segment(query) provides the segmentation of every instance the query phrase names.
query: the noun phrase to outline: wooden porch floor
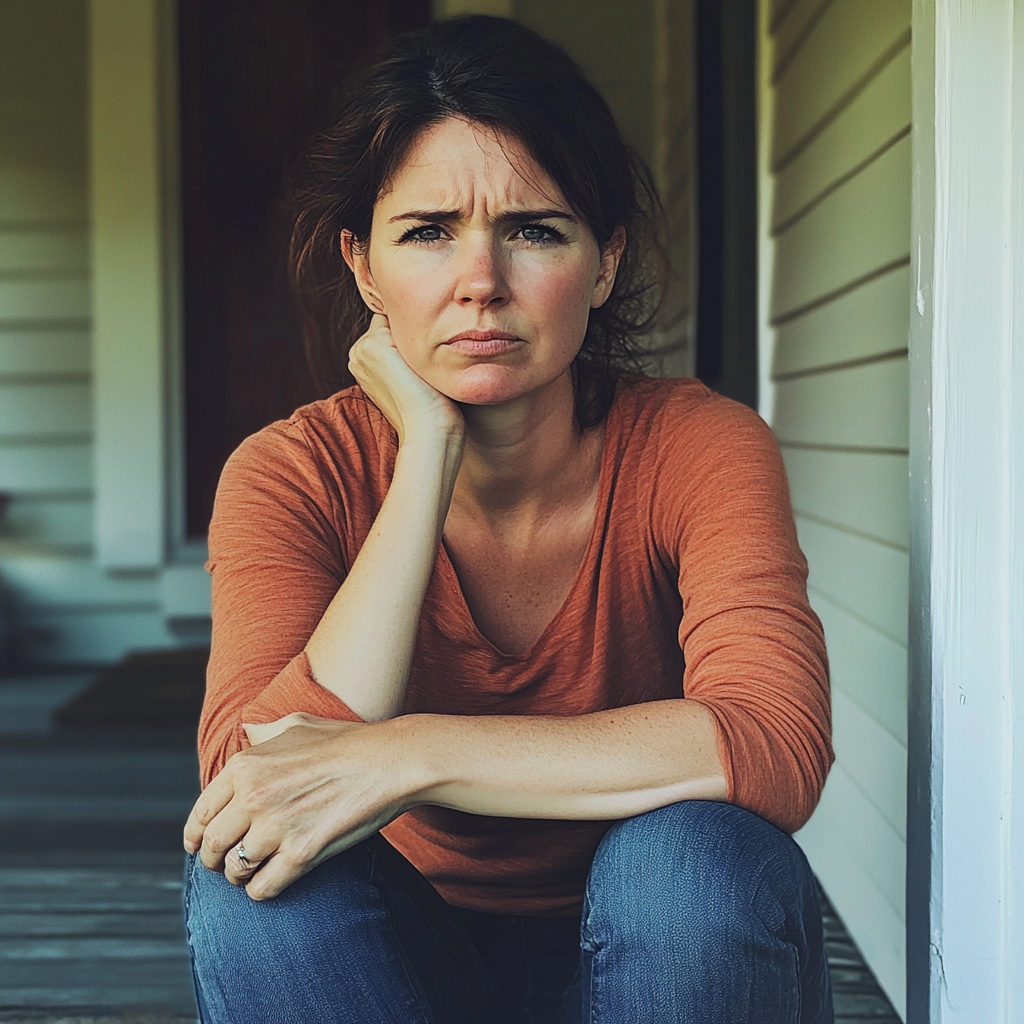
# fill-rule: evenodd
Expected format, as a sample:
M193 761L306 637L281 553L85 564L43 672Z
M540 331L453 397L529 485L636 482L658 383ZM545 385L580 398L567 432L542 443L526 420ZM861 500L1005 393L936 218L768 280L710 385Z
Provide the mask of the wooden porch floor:
M196 792L196 767L191 730L53 732L48 715L86 682L86 677L64 676L0 681L0 1024L195 1024L196 1014L180 913L181 881L180 828ZM826 932L838 1023L868 1022L898 1024L897 1017L831 907L826 904Z

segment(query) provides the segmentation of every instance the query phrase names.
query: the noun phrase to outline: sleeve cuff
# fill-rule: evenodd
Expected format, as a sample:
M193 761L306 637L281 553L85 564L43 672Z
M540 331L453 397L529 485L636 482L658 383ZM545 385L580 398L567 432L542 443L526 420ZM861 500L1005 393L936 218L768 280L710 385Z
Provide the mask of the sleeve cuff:
M241 713L241 723L264 724L276 721L291 713L300 712L343 721L360 722L365 721L336 695L318 683L313 677L306 652L302 651L288 663L255 700L244 706Z

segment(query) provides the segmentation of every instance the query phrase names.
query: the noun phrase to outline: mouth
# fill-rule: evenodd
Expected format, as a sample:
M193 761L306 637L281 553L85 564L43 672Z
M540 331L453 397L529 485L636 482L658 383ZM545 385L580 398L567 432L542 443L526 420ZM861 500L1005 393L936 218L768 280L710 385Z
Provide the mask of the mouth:
M492 357L512 351L524 343L523 339L510 333L491 329L493 330L472 330L463 332L449 339L444 343L444 347L454 350L464 355L482 357Z

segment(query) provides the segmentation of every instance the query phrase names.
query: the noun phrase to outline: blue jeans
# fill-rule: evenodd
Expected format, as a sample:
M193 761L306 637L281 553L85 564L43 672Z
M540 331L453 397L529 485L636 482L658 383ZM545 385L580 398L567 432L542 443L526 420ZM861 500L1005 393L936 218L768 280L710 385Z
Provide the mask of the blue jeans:
M821 914L814 881L802 852L791 839L755 815L724 803L688 800L616 823L602 840L589 872L582 919L524 917L482 913L450 907L409 863L378 834L319 866L273 900L257 903L192 857L187 863L184 903L197 995L204 1024L474 1024L561 1022L565 1024L832 1024L833 1014Z

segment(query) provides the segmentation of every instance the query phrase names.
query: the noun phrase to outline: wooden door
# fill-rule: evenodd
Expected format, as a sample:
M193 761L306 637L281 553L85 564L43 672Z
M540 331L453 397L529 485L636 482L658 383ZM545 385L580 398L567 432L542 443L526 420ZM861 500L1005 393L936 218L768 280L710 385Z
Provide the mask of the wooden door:
M184 238L184 362L187 535L205 536L219 474L228 455L249 434L328 392L309 372L285 275L288 217L282 206L282 182L287 165L324 121L347 73L356 61L392 33L427 24L431 12L428 0L187 0L180 0L182 167Z

